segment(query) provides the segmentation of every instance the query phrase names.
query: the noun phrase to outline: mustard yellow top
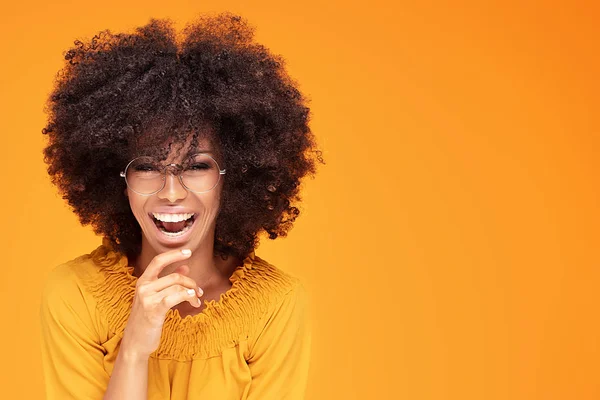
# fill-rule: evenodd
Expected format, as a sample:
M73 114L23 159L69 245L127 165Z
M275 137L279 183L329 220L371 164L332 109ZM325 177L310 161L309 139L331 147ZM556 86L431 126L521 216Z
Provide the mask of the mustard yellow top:
M159 347L149 358L148 400L181 399L221 400L232 399L262 400L275 399L303 399L308 377L311 330L306 291L300 280L263 260L253 251L229 278L233 286L217 300L206 301L201 313L182 318L178 310L170 309L166 316ZM125 255L114 250L107 239L103 238L102 245L91 252L55 267L46 278L41 298L41 351L47 400L102 399L109 381L132 304L137 278Z

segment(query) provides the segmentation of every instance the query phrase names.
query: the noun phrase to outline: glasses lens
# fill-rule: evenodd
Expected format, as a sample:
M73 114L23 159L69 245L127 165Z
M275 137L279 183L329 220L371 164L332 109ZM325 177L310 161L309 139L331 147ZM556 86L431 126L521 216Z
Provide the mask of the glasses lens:
M161 167L150 157L139 157L132 161L128 167L126 173L126 179L127 183L132 190L139 193L149 194L157 191L163 186L164 176L161 171Z
M220 178L219 167L213 158L205 154L197 154L192 156L182 174L182 177L184 185L194 192L204 192L213 189L217 184Z

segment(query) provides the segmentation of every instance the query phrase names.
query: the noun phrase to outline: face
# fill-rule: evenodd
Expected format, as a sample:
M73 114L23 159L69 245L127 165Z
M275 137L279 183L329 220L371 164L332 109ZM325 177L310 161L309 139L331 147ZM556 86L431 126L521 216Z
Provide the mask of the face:
M175 171L170 169L167 174L164 188L155 194L145 196L132 191L128 186L126 190L131 209L141 228L143 236L142 246L150 246L157 254L176 248L189 248L193 251L204 245L212 250L216 219L219 209L221 192L225 175L221 175L219 182L212 190L202 193L194 193L183 187L179 177L169 172ZM190 140L185 143L171 146L171 152L167 159L163 161L163 165L174 163L183 164L185 157L188 152ZM207 153L215 159L218 163L222 163L208 139L198 140L198 150ZM166 227L170 230L186 230L181 235L162 231ZM219 165L219 169L223 169L223 165ZM186 219L185 221L175 222Z

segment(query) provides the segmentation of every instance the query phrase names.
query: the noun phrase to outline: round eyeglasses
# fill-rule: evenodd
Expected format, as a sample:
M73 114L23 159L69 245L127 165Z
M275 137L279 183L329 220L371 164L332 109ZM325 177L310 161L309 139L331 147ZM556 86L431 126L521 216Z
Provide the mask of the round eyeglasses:
M188 161L182 165L173 163L166 165L162 165L153 158L148 156L137 157L129 162L124 171L120 172L120 176L124 178L128 187L134 192L143 195L152 195L162 190L165 186L167 169L170 168L174 169L173 174L177 175L183 187L192 192L197 193L202 193L210 191L219 183L221 176L227 173L225 169L221 170L218 165L215 159L206 153L198 153L189 157Z

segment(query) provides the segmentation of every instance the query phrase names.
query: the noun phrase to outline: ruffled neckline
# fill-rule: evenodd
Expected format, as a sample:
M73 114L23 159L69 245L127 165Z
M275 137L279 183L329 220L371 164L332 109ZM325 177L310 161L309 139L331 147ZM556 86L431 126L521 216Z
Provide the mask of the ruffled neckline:
M254 249L248 256L244 258L242 264L236 267L229 279L233 286L225 292L220 294L219 300L209 300L204 302L205 305L202 311L194 315L188 315L183 318L177 309L169 309L165 318L179 320L184 322L197 320L208 317L211 313L210 309L218 307L226 307L239 288L240 283L246 275L248 269L252 268L256 256ZM126 274L126 279L129 283L129 288L134 293L137 282L139 278L134 275L135 268L129 264L127 256L116 251L109 240L104 236L102 240L102 246L107 250L103 252L100 247L94 252L93 257L96 264L106 267L111 267L107 263L111 263L117 273L120 271Z
M228 280L233 284L226 292L220 294L219 300L206 300L204 309L199 313L182 317L177 309L169 309L165 317L161 343L152 357L187 360L199 357L208 357L219 353L223 347L231 346L244 337L245 328L259 314L265 311L266 301L259 301L259 305L265 302L265 306L256 307L250 299L257 297L256 288L271 280L278 281L279 274L255 254L254 249L234 271ZM87 282L87 286L97 299L97 308L107 321L109 329L116 335L122 336L129 317L138 278L134 274L134 267L130 266L126 255L115 250L109 240L104 236L101 245L89 254L95 268L96 274L91 274ZM256 269L259 263L263 268Z

